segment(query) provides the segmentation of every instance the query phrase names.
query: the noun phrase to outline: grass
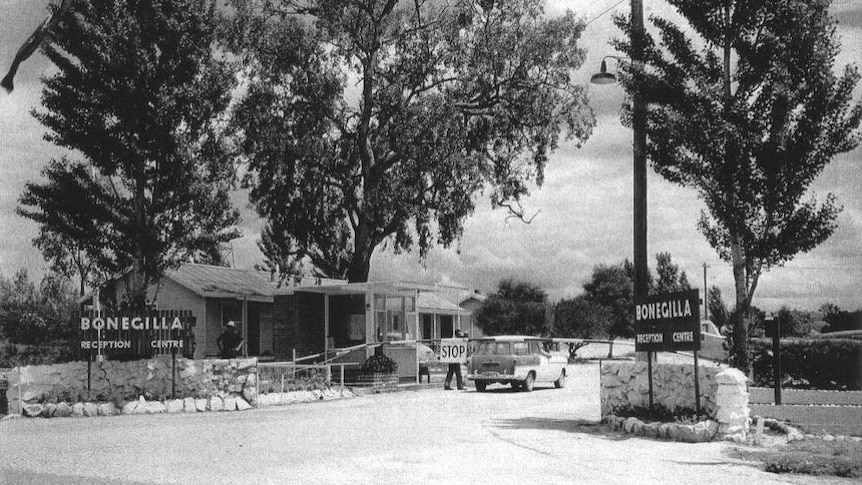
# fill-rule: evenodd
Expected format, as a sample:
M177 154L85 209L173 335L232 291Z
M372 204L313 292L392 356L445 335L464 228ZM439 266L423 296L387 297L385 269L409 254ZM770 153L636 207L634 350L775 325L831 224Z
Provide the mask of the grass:
M820 440L806 440L793 442L785 446L770 450L764 451L745 450L736 448L734 454L736 458L759 461L765 464L765 470L774 473L789 473L857 478L862 478L862 443L850 440L829 442Z

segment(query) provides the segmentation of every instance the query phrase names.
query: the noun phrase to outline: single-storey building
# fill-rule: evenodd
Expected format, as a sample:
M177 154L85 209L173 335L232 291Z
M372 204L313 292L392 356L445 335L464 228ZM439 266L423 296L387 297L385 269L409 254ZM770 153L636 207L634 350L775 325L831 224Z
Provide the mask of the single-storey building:
M218 356L217 339L228 321L235 321L245 341L242 351L245 356L256 356L264 360L286 361L297 357L381 342L452 337L457 328L470 332L470 311L443 296L447 293L436 286L398 282L348 283L342 280L319 279L293 280L281 284L268 273L253 270L189 263L165 275L158 285L149 289L148 302L157 310L190 310L197 321L194 328L195 358L213 358ZM111 297L117 302L122 296L124 279L120 279L102 290L100 298Z

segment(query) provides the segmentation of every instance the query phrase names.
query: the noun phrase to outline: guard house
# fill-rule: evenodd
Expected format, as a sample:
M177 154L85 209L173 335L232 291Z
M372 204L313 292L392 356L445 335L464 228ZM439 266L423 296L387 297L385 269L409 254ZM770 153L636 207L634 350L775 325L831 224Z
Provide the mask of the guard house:
M417 301L421 292L426 291L420 286L394 282L370 283L349 283L315 286L296 286L276 290L274 300L275 355L277 360L291 360L294 348L299 356L319 353L333 349L343 349L368 344L415 339L418 331ZM373 350L366 348L362 351L369 355Z
M228 321L236 321L246 341L242 354L266 360L285 361L338 349L357 348L340 360L360 363L375 352L371 344L427 338L450 337L465 314L458 306L436 295L437 289L433 286L394 282L348 283L342 280L312 279L280 285L267 272L188 263L167 274L156 287L150 288L148 299L157 310L191 310L197 321L194 331L196 345L195 358L214 358L218 356L217 339ZM113 295L118 300L124 285L121 277L104 289L101 296ZM420 328L420 313L433 324L428 329Z

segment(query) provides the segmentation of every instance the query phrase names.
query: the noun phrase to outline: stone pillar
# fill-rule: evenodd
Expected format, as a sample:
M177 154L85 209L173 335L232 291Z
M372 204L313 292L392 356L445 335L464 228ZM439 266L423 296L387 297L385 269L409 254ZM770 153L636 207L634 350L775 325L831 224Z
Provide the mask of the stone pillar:
M747 389L747 378L741 371L732 368L723 371L717 375L717 381L718 387L716 397L716 403L717 407L716 418L719 423L719 434L736 439L745 439L749 429L749 395Z

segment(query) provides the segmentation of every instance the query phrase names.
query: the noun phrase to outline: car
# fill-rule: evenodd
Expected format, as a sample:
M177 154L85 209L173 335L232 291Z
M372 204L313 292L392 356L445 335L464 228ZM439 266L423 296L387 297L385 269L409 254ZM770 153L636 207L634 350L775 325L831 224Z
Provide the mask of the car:
M469 361L467 379L473 381L477 391L484 392L489 384L498 383L511 385L513 389L532 391L536 383L553 383L556 388L565 388L567 373L566 366L568 358L557 353L559 344L550 339L536 337L511 335L505 336L484 337L472 341L475 349Z
M701 320L701 348L698 355L705 358L722 362L726 362L728 358L728 352L726 348L726 339L712 321L706 320Z

